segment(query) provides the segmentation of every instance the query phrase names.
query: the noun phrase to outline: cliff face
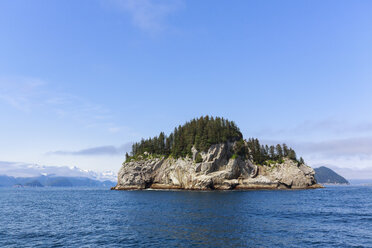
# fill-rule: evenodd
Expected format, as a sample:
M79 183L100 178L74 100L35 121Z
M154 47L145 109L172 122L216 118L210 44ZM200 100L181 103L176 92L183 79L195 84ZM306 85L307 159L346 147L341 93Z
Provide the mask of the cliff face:
M255 165L249 160L244 160L240 157L232 158L231 150L233 143L212 145L207 152L200 152L203 161L199 163L194 162L199 152L192 148L193 158L183 158L178 159L168 158L158 158L138 160L124 163L118 174L118 183L113 189L121 190L142 189L150 188L155 189L184 189L197 190L220 189L226 190L231 189L279 189L277 188L289 189L316 188L318 186L314 177L314 169L303 164L299 165L295 162L286 158L282 164L273 164L269 166L259 166Z

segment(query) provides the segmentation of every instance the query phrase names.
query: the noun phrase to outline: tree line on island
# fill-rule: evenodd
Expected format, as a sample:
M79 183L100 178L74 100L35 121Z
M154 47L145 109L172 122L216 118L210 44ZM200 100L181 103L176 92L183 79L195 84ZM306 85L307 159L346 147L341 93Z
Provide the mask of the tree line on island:
M167 136L162 132L157 136L147 139L143 139L139 142L133 144L131 154L126 153L126 162L132 159L136 159L146 153L155 156L160 156L178 158L183 157L192 156L192 149L193 145L199 151L207 151L211 145L229 142L236 142L233 151L233 156L239 156L253 160L254 163L259 164L276 161L282 162L283 158L288 158L299 163L305 163L301 157L298 161L295 151L284 144L278 144L275 146L261 145L258 139L251 138L245 141L242 134L236 124L232 121L223 118L204 116L206 117L195 118L181 126L176 127L172 133ZM195 162L200 162L201 158L199 154Z

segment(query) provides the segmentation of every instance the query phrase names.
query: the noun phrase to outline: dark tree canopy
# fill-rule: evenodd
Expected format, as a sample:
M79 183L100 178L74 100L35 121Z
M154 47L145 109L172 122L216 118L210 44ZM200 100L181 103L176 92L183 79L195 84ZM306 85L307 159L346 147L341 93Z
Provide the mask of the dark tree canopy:
M143 139L139 142L133 144L131 154L126 154L126 161L144 154L146 152L149 154L161 156L171 156L175 158L191 156L191 150L193 146L199 151L206 151L214 144L237 141L232 152L234 156L239 156L250 159L257 164L264 164L268 161L282 161L285 157L297 161L296 153L293 149L288 148L286 144L273 146L261 145L258 139L251 138L246 141L243 140L242 134L234 122L223 118L206 116L197 118L175 128L173 132L167 136L162 132L157 136L147 139ZM200 163L201 159L200 155L195 159ZM301 163L304 161L301 158Z
M176 158L191 155L191 149L194 145L198 151L206 151L211 145L220 143L231 142L241 140L243 136L239 129L233 121L229 121L223 118L205 116L190 121L181 126L178 126L168 137L162 132L157 136L144 140L143 138L140 142L133 144L131 156L136 156L147 152L152 154L163 155L167 156L171 155Z
M265 164L265 162L270 161L277 161L281 162L284 158L286 158L299 162L300 164L304 164L305 163L302 157L298 161L295 151L291 148L287 148L289 147L285 144L282 145L278 144L276 146L272 145L270 147L267 145L260 145L259 139L251 138L246 141L247 142L248 150L248 155L251 160L257 164Z

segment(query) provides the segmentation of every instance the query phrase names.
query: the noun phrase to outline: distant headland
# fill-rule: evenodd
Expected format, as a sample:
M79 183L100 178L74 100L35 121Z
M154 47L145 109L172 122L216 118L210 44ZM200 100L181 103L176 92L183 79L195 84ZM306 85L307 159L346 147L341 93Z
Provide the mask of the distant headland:
M345 178L338 174L336 172L329 168L324 166L322 166L318 168L313 169L316 171L315 177L318 183L325 184L344 185L348 185L350 184Z
M275 146L261 145L257 139L251 138L245 140L239 129L233 121L218 117L203 116L192 120L175 128L173 132L167 136L162 132L157 136L133 144L131 153L126 155L126 159L118 174L118 184L111 189L121 190L150 189L226 190L271 189L306 189L323 187L316 182L314 175L315 173L311 167L307 166L302 158L298 159L294 150L285 144L279 144Z

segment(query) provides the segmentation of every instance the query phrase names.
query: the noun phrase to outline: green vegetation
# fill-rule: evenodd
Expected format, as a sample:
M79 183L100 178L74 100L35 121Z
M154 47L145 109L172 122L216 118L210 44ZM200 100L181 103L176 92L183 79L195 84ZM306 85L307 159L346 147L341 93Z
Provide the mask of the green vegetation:
M127 155L127 160L132 157L136 157L143 154L145 152L167 156L171 155L175 158L184 157L191 154L191 149L194 145L198 151L207 151L211 145L221 143L237 141L242 139L242 135L239 129L234 122L219 117L215 118L207 116L192 120L181 126L177 127L168 137L162 132L157 136L145 140L143 139L138 143L133 144L131 156Z
M175 128L173 132L167 136L162 132L157 136L147 139L143 139L139 142L133 144L131 154L126 153L126 162L131 160L167 157L180 158L191 157L192 153L191 150L193 146L199 151L207 151L211 145L229 142L235 142L232 152L233 160L239 156L245 159L251 159L254 163L262 165L267 165L275 163L282 163L285 157L303 164L304 162L302 158L298 161L294 150L290 148L285 144L282 145L278 144L275 146L261 145L258 139L251 138L245 141L239 129L234 122L223 118L206 116L197 118ZM202 158L199 152L195 159L196 163L202 162Z
M129 156L129 155L127 152L126 155L125 162L128 162L132 160L132 159L137 160L139 159L144 160L159 158L161 158L160 159L165 157L165 155L159 154L154 154L146 152L142 153L144 154L138 154L135 156ZM171 157L171 155L167 156L170 157Z
M238 156L235 152L231 157L231 159L236 159Z
M196 163L199 163L203 161L202 156L201 157L200 153L198 153L195 160Z
M278 144L275 146L261 145L258 139L251 138L246 141L248 149L247 153L250 159L257 164L262 164L260 165L271 163L282 163L284 158L287 158L296 161L300 163L304 163L304 161L301 157L300 161L298 161L295 151L291 148L287 148L289 147L285 144L281 144L283 145Z

